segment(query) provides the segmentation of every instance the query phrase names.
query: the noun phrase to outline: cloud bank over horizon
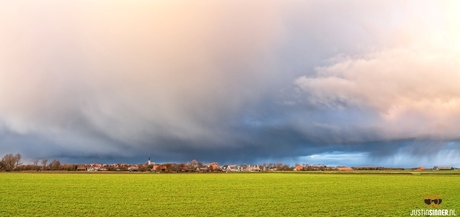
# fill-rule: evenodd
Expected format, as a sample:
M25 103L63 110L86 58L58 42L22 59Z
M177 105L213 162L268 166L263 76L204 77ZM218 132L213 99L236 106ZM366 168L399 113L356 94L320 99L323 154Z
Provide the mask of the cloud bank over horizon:
M268 161L281 161L305 163L322 161L326 164L336 164L407 166L460 165L460 89L457 84L460 80L460 17L457 13L460 4L454 1L438 2L393 1L387 2L310 2L288 1L281 3L230 1L192 3L184 1L152 2L71 2L45 1L33 3L18 1L0 3L0 94L0 153L21 152L25 159L58 158L71 162L102 161L142 161L149 153L157 161L188 161L194 159L202 161L257 163Z

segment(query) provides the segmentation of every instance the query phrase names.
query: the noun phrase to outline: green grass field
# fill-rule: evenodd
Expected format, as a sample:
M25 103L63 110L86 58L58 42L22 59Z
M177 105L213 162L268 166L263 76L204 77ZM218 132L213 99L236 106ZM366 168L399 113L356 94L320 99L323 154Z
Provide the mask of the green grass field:
M442 209L455 209L460 216L460 175L437 175L343 174L268 173L214 174L115 174L64 173L60 174L44 173L0 173L0 216L410 216L412 209L428 208L423 203L424 196L434 194L442 195Z

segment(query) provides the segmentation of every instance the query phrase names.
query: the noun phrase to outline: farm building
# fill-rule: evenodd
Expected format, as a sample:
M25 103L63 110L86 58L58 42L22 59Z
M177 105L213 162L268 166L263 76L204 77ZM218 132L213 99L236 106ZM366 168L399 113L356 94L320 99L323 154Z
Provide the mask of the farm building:
M138 165L130 165L132 166L128 167L128 170L131 171L138 171L139 169Z
M216 163L213 163L209 164L209 166L212 170L216 170L218 168L218 164Z
M263 171L263 167L258 165L251 165L253 166L249 165L249 170L251 171L255 171L260 172L258 171Z
M338 167L337 170L342 171L353 171L353 169L349 167Z
M238 171L239 169L240 168L236 165L229 165L227 168L228 171Z
M85 166L78 166L77 169L77 171L87 171L87 167Z
M454 168L450 166L436 166L432 169L435 170L453 170Z
M360 170L378 170L379 168L375 166L360 166L362 167L358 167L355 169Z

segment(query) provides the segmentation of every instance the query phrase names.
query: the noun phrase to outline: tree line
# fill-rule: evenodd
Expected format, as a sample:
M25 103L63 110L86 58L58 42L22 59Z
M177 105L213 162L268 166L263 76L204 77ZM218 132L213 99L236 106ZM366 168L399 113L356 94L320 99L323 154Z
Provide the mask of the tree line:
M7 154L3 156L0 162L0 171L12 171L33 170L37 171L50 170L56 170L77 171L79 167L83 167L84 170L99 171L135 171L144 172L148 171L155 172L176 172L220 172L233 171L227 167L230 165L217 166L217 161L209 164L204 164L195 160L185 163L148 164L102 164L105 166L92 167L92 166L73 164L61 164L60 160L54 159L50 162L46 159L38 160L34 160L32 164L23 165L21 161L22 155L18 153L16 154ZM337 170L337 168L324 165L325 164L296 164L293 166L279 162L275 163L267 163L257 164L260 168L259 171L290 171L294 170L301 171L330 171ZM404 170L404 168L365 167L351 167L355 170ZM237 171L246 171L245 166L249 166L244 164L245 165L239 165Z
M18 153L14 155L12 154L7 154L3 156L0 162L0 171L9 171L32 170L76 170L77 165L70 165L62 166L59 160L55 159L48 163L48 159L38 160L34 160L32 165L23 165L21 161L22 157L21 154Z
M10 154L6 154L2 159L0 162L0 170L11 171L13 170L20 165L20 161L22 157L18 152L16 155Z

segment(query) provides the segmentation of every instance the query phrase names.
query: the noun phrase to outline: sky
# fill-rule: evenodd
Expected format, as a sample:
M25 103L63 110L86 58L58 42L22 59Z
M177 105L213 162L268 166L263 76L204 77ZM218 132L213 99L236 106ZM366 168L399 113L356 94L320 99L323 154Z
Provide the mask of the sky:
M0 154L21 153L25 162L41 159L59 159L63 163L144 163L149 155L156 162L186 162L195 159L202 162L245 163L281 162L355 166L427 167L438 166L460 166L460 14L460 3L456 1L333 1L261 1L224 0L180 1L112 1L19 1L0 1Z

